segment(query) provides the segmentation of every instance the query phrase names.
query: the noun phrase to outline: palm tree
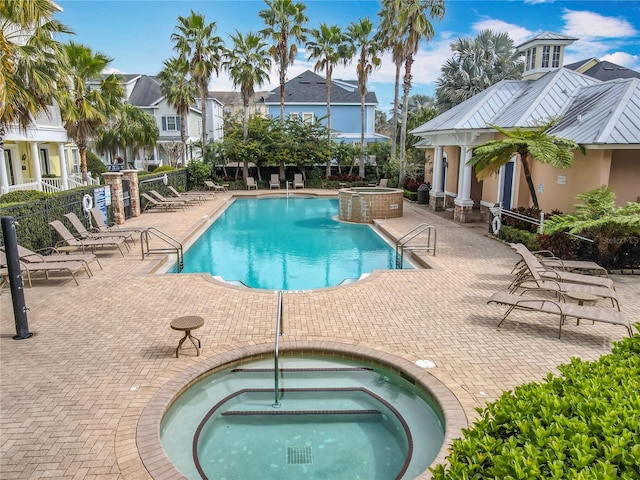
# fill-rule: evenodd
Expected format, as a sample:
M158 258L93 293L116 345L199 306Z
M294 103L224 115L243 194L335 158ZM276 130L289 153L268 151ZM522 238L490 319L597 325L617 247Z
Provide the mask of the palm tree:
M488 141L474 148L473 158L467 163L475 168L477 177L481 180L499 172L500 168L511 160L516 155L520 159L534 207L539 210L539 205L535 188L531 175L530 160L534 159L542 163L546 163L561 169L570 167L574 160L573 150L580 149L584 154L584 148L573 141L547 134L546 131L556 124L559 120L553 119L533 129L525 129L517 127L510 130L491 125L497 131L505 137L501 139Z
M259 32L266 37L270 37L274 43L271 47L271 54L278 65L280 88L280 119L284 122L284 94L286 79L286 72L289 65L293 64L297 53L297 47L296 42L304 41L305 32L304 25L308 20L304 13L306 6L301 3L295 3L291 0L264 0L269 8L258 12L267 27ZM294 41L290 44L290 39Z
M187 117L191 107L194 103L197 92L197 86L189 79L189 65L185 58L172 57L164 61L164 68L159 72L158 77L161 83L161 92L165 97L169 105L176 109L176 113L180 116L180 130L182 149L182 157L183 165L186 165L187 139L186 133Z
M114 120L113 125L101 132L96 142L96 147L101 151L108 151L112 154L123 146L125 164L128 164L128 155L130 150L133 159L142 148L150 148L154 147L159 136L159 130L154 117L144 112L140 107L125 103Z
M378 56L380 48L374 36L374 30L373 23L366 17L358 22L352 22L347 29L347 37L350 44L351 52L356 54L358 59L356 68L361 100L361 128L360 147L361 153L359 169L359 176L364 178L365 174L365 143L364 139L365 135L365 99L367 91L367 84L369 76L375 67L380 66L381 60Z
M114 74L102 77L101 73L113 60L100 52L93 53L90 47L70 42L63 47L69 63L69 74L59 92L59 98L63 123L69 137L73 139L78 147L80 156L83 181L87 182L86 152L88 141L97 136L100 131L108 122L110 116L116 114L121 106L124 93L118 77Z
M458 39L450 45L455 54L442 67L440 76L436 82L437 86L436 93L440 111L447 110L471 97L503 79L520 79L523 71L523 64L516 53L513 42L507 33L496 33L490 30L483 30L474 39L462 38Z
M309 52L308 60L316 60L314 67L314 71L318 72L324 69L326 80L327 112L327 146L331 150L331 85L333 70L335 65L346 62L347 48L345 41L345 37L340 28L336 25L329 26L323 22L318 29L314 29L310 31L311 39L307 41L306 45ZM326 167L326 177L328 178L331 174L331 155L329 155Z
M377 37L383 50L391 50L392 57L395 67L394 99L393 106L392 123L391 146L392 158L396 156L396 147L398 132L399 94L400 77L402 66L405 60L405 33L397 19L401 5L397 0L382 0L382 10L377 14L380 18L380 26L376 34Z
M54 39L56 34L73 32L53 18L56 8L54 2L34 0L0 2L0 147L1 149L7 125L16 124L24 130L39 113L46 111L47 107L52 104L55 98L58 79L63 75L66 62L61 44Z
M207 141L207 118L208 86L214 71L218 76L222 58L223 45L221 38L214 35L216 28L216 22L207 23L204 15L193 11L186 17L178 16L177 32L171 35L171 39L174 43L174 50L179 53L180 58L188 62L191 77L198 87L200 96L202 117L201 146L203 154Z
M398 21L400 30L404 32L404 47L405 69L403 83L403 103L401 128L400 155L400 187L404 182L404 170L403 166L405 162L407 126L408 103L412 78L412 65L414 61L414 57L419 48L419 44L422 39L431 40L435 33L433 27L428 17L435 19L443 19L445 12L445 0L396 0L400 3Z
M263 41L262 37L252 32L245 35L236 30L236 35L231 36L234 45L232 49L227 52L224 66L228 71L235 87L240 87L243 103L243 141L247 143L248 135L249 113L249 103L255 93L255 85L261 87L269 78L269 72L271 61L268 50L268 45ZM248 160L245 155L243 162L243 175L245 179L249 176L248 167Z
M593 237L601 257L609 261L613 260L620 248L627 242L637 243L638 238L632 235L640 235L640 203L630 202L624 207L615 207L615 194L607 187L603 187L575 196L584 203L575 206L575 213L555 215L544 221L544 234L551 234L565 230L573 234L581 234Z

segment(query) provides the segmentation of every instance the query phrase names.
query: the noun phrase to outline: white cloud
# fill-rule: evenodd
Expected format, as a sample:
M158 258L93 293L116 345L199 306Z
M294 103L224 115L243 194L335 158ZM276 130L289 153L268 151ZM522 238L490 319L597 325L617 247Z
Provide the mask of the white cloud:
M586 11L577 11L565 9L562 17L565 22L564 34L577 37L583 40L588 40L596 38L619 38L637 35L637 32L631 23L626 20L620 18L608 17L592 12Z
M488 29L497 32L506 32L514 42L515 45L522 43L532 37L535 33L523 27L500 20L487 18L474 23L471 28L476 32Z
M630 69L637 70L640 68L640 56L636 55L632 55L625 52L616 52L604 55L600 60L611 62L625 67Z

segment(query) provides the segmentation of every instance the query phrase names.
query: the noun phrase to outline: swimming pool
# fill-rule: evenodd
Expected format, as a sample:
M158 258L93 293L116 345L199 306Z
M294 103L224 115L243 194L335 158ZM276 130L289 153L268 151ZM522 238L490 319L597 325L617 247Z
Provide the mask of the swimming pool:
M303 290L327 287L354 280L377 269L395 269L395 251L369 226L340 222L334 219L338 214L338 200L333 198L279 197L262 199L236 199L212 226L185 252L183 273L206 273L220 277L229 282L239 282L251 288L282 290ZM413 268L406 261L402 268Z

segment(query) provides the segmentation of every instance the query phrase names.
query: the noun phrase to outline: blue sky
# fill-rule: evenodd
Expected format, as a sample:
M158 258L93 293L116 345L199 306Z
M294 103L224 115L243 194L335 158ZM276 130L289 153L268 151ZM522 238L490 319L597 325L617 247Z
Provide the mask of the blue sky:
M439 76L441 66L451 55L450 42L460 37L473 37L482 29L490 28L495 31L506 31L517 45L538 33L548 30L581 39L566 49L565 64L592 57L613 62L640 71L640 1L478 0L448 0L446 4L446 14L443 20L433 22L436 34L433 40L422 44L413 67L414 83L412 93L433 95L435 79ZM243 0L230 1L220 0L193 1L175 0L57 0L63 11L56 17L75 32L73 40L87 45L112 57L111 67L117 72L156 75L162 67L163 61L174 54L171 38L179 15L186 16L192 10L205 14L206 20L217 22L217 34L226 41L236 29L244 33L264 28L258 12L267 7L263 1ZM307 7L308 27L316 27L321 23L344 25L368 16L373 22L379 9L378 1L362 0L308 0L303 2ZM372 74L369 88L377 93L380 109L387 110L392 103L395 67L388 55L384 55L381 67ZM313 69L313 62L307 61L304 49L300 46L300 54L294 65L289 68L287 76L292 78L308 69ZM212 81L210 90L234 90L226 74ZM355 64L337 69L333 78L356 79ZM262 88L268 90L277 87L277 73L274 67L271 83Z

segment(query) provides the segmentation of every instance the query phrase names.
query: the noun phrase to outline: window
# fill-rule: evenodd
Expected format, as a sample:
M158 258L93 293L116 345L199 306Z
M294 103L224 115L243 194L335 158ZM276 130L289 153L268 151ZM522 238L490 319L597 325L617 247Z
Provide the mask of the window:
M525 69L528 70L530 69L531 49L527 50L526 55Z
M232 111L231 107L224 107L224 114L225 118L227 118L231 117L232 113Z
M303 113L302 116L303 122L308 125L312 124L314 120L314 114L312 113Z
M537 47L533 47L531 50L531 69L534 69L536 65L536 53Z
M180 131L180 116L162 116L162 131Z
M560 63L560 55L561 47L559 46L554 46L553 50L552 67L554 68L558 68Z
M289 114L289 118L291 119L298 120L302 117L300 117L300 113L296 112L292 112Z
M543 68L547 68L549 67L550 47L551 46L543 46L542 60L541 67Z

